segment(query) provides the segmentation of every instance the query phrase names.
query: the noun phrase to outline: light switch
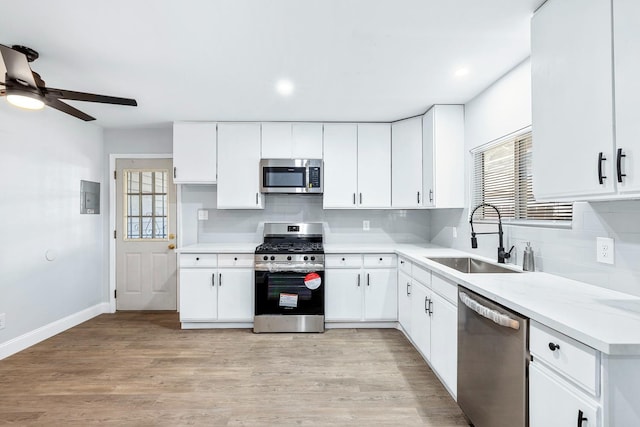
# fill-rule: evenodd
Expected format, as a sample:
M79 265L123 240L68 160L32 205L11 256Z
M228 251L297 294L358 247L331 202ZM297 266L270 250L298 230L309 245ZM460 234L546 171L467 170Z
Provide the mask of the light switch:
M199 209L198 212L198 220L208 220L208 210L203 209Z

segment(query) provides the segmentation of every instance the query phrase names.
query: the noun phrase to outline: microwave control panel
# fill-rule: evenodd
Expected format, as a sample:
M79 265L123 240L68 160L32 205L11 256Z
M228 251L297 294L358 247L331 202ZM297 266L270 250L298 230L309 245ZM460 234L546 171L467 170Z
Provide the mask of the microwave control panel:
M321 180L320 167L309 167L309 178L308 187L311 188L317 188L321 187Z

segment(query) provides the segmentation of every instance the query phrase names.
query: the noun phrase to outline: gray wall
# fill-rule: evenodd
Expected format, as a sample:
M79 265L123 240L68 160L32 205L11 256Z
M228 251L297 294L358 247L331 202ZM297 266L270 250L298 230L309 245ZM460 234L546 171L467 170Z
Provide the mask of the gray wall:
M426 242L429 238L429 212L410 210L322 210L322 196L304 195L267 195L265 199L265 208L261 210L216 210L216 186L212 185L202 186L184 185L181 194L183 228L182 233L183 244L222 242L260 242L262 238L262 223L272 221L325 222L325 240L329 243L387 243L394 242L403 243ZM200 209L206 209L210 217L205 221L198 221L196 212ZM362 231L362 220L370 220L370 231Z
M0 137L3 165L0 169L0 222L3 227L3 243L0 247L0 313L6 313L6 328L0 331L0 345L8 341L102 302L102 291L106 283L105 266L103 262L103 224L108 215L103 209L100 215L80 215L80 180L103 182L103 133L99 127L48 108L41 111L32 112L16 109L1 101L0 106ZM47 251L55 254L55 260L49 261L44 257ZM102 185L102 202L106 199Z
M530 241L534 251L537 270L636 295L640 295L640 237L640 200L591 203L574 203L573 224L569 228L505 226L506 246L516 245L517 250L514 262L521 265L525 242ZM471 157L468 150L531 125L531 84L530 63L527 59L465 106L466 184L466 200L469 205L469 192ZM470 248L469 209L432 211L431 220L431 238L433 243L496 258L497 236L478 236L478 249L474 250ZM615 265L600 264L596 260L596 237L610 237L615 239ZM458 234L454 238L454 228Z

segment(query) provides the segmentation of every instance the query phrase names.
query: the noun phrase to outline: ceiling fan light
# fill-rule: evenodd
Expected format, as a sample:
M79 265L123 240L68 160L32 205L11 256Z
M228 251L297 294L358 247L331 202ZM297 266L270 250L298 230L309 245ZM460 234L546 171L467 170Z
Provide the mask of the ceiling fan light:
M20 108L31 110L38 110L44 108L44 102L40 100L33 97L23 95L15 94L7 94L6 97L9 103Z

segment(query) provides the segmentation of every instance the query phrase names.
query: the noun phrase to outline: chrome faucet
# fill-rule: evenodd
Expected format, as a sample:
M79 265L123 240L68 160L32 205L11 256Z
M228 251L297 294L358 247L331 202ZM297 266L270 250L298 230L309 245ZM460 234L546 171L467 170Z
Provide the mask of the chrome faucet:
M514 247L513 245L508 252L505 252L503 245L503 231L500 212L496 206L486 203L481 203L472 210L469 221L471 229L471 245L473 249L477 249L477 240L476 235L487 234L498 234L499 238L498 257L498 263L505 263L505 260L510 258ZM497 212L498 218L498 232L483 232L475 233L473 226L473 216L477 210L482 207L488 207L492 208Z

